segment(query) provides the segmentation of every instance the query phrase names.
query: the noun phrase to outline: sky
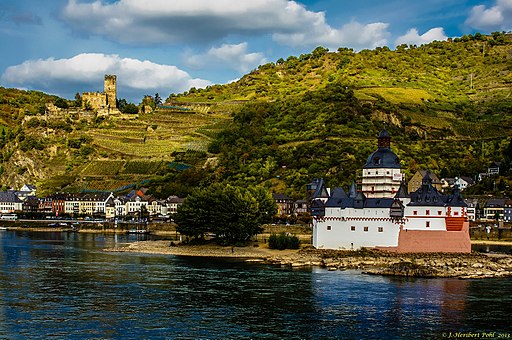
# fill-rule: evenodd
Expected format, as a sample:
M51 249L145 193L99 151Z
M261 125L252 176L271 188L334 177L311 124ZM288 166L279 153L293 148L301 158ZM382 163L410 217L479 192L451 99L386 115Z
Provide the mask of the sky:
M138 104L144 96L158 94L165 99L172 93L181 93L191 88L232 82L264 63L310 52L320 45L334 52L340 47L349 47L357 51L383 46L393 48L402 43L419 45L469 34L512 30L512 0L425 0L421 1L401 0L304 0L298 1L276 0L1 0L0 8L0 86L41 91L70 99L78 92L103 91L104 74L117 74L118 97Z

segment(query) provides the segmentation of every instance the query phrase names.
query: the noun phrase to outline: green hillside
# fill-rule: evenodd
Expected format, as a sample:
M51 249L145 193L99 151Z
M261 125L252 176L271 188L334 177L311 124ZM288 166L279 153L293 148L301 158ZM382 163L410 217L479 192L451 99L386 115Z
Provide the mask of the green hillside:
M297 198L303 196L303 186L314 177L325 177L331 185L346 184L357 178L357 172L374 149L378 132L385 126L393 136L392 147L402 160L404 170L408 175L421 168L429 168L441 176L473 175L485 170L490 161L508 161L509 142L512 135L512 44L510 35L495 33L490 36L467 36L445 42L435 42L422 46L399 46L393 51L385 47L357 52L343 48L331 53L320 46L311 53L262 65L236 82L170 95L163 107L150 113L101 117L74 108L71 100L65 104L70 107L48 114L44 104L50 102L62 105L62 99L33 91L0 89L0 124L3 128L0 142L2 146L0 178L4 187L19 187L25 183L36 183L44 192L94 190L120 190L139 185L149 186L157 194L186 194L192 187L210 182L227 180L244 184L265 184L274 191L285 192Z

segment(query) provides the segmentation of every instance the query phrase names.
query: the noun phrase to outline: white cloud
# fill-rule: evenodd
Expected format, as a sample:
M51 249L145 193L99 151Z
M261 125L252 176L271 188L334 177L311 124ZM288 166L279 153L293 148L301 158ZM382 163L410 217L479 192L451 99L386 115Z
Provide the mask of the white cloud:
M77 31L106 37L115 41L132 44L159 44L166 43L215 41L230 35L260 35L272 34L273 38L280 43L291 46L311 46L324 45L331 48L350 45L355 48L370 48L386 44L388 35L386 23L370 23L365 25L355 22L349 23L338 29L332 27L326 22L325 13L309 11L305 6L294 1L284 0L175 0L171 1L161 0L148 1L144 0L122 0L112 3L105 3L101 0L90 3L81 3L76 0L70 0L62 13L62 17Z
M146 60L142 61L137 59L127 58L122 58L117 55L110 55L90 53L83 53L68 59L50 59L28 60L21 64L8 67L3 74L1 78L2 83L6 83L14 86L36 89L53 93L70 98L77 92L103 90L102 84L104 74L117 74L119 96L134 100L139 99L146 93L158 92L163 95L173 92L183 92L192 87L204 87L210 84L207 80L191 78L188 73L174 66L157 64Z
M412 28L404 35L397 38L395 42L396 45L405 44L416 45L420 45L427 44L433 41L443 41L447 39L447 37L444 32L444 28L436 27L438 28L433 28L421 35L420 36L416 28Z
M238 44L224 44L219 47L212 47L204 54L185 57L185 61L189 66L199 68L206 66L204 65L212 66L212 64L224 65L241 73L245 73L259 65L266 63L267 61L262 53L248 53L247 49L248 44L246 42Z
M512 29L512 0L497 0L495 5L489 8L484 5L474 6L468 18L465 22L465 24L476 29L495 30L502 30L507 31Z

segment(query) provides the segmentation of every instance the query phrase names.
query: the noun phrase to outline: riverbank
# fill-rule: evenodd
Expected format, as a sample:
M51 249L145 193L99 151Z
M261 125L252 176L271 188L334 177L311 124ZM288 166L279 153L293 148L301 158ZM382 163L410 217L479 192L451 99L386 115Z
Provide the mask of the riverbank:
M414 277L433 277L474 278L512 277L512 256L503 254L482 254L478 253L464 254L433 253L401 254L372 250L349 251L316 249L308 247L297 250L278 250L270 249L265 245L241 247L224 247L213 244L201 245L177 245L168 241L143 241L104 250L112 252L126 252L188 256L223 257L232 257L244 259L249 262L257 262L294 267L318 266L332 270L358 269L368 274Z

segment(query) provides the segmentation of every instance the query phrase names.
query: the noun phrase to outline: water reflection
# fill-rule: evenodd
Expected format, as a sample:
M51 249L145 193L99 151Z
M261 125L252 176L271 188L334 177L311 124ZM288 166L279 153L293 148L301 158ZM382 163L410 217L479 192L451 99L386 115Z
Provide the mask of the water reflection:
M508 295L512 285L509 280L406 279L364 275L356 271L341 271L331 272L318 268L297 270L285 267L249 264L237 260L185 257L104 253L101 249L130 241L127 235L111 235L64 233L21 233L7 232L0 235L0 337L67 337L116 338L356 338L437 338L442 331L503 329L511 309L511 301Z

